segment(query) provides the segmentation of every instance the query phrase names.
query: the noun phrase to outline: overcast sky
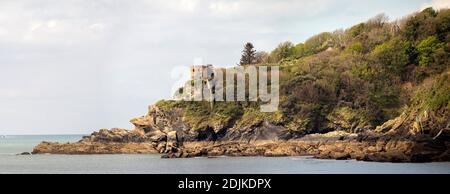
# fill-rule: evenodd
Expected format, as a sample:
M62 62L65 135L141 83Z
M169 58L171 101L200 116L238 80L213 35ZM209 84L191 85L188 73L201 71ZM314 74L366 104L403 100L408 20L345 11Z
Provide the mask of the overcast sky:
M256 49L270 51L282 41L302 42L309 37L320 32L344 28L365 21L376 14L383 13L394 19L419 10L430 5L437 7L449 7L450 0L405 0L401 1L383 0L362 1L358 0L319 0L315 1L273 0L230 0L214 1L192 0L138 0L134 1L122 0L0 0L0 134L86 134L98 129L115 127L132 128L128 120L145 114L149 105L162 98L171 98L170 90L177 80L170 77L171 70L177 66L186 66L193 63L194 59L200 57L206 62L219 66L229 66L238 63L243 44L248 41L254 43Z

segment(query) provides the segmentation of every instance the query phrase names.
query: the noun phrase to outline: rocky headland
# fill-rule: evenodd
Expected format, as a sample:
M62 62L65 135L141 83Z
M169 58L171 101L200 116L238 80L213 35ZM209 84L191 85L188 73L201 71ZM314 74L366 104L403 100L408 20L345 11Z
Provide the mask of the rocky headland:
M159 153L165 158L209 156L311 156L324 159L350 159L386 162L411 162L450 161L450 26L450 10L428 8L404 18L390 22L381 15L347 29L321 33L295 45L289 42L282 43L270 53L259 52L258 59L250 52L250 57L255 57L255 64L241 64L241 67L279 66L279 106L275 112L260 112L260 106L263 102L246 99L242 101L226 100L215 100L215 95L220 94L220 88L236 85L235 81L215 82L219 74L212 65L191 67L192 78L179 91L175 98L180 100L162 100L150 106L146 115L130 120L135 129L101 129L75 143L59 143L43 142L34 148L33 154L51 153L56 154L114 154ZM194 101L184 100L197 92L193 88L198 73L202 90L208 88L212 101ZM218 87L210 87L212 83L223 83ZM199 70L208 70L205 74Z
M236 124L230 128L219 124L202 129L193 130L186 118L183 108L167 107L167 101L149 107L149 113L145 116L130 120L135 125L135 129L131 130L114 128L109 130L105 128L84 137L76 143L59 143L43 142L36 146L32 153L37 154L49 153L55 154L162 154L162 158L185 157L243 156L266 156L270 157L289 156L311 156L322 159L352 159L368 161L389 162L413 162L450 161L450 146L448 128L445 128L433 136L429 135L412 133L415 125L401 116L388 122L374 130L351 132L351 130L335 130L328 132L303 135L292 131L282 126L272 124L267 121L262 121L249 127L247 126L240 128ZM429 130L427 123L431 124L432 116L422 119L422 130Z

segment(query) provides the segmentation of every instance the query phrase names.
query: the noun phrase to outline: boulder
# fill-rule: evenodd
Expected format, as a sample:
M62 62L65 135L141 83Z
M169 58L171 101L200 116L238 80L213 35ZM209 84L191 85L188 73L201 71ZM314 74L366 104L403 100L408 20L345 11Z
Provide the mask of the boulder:
M111 129L101 129L97 132L93 132L92 134L88 136L84 136L81 142L119 142L123 143L132 142L143 142L147 141L144 133L138 130L129 130L118 128L113 128Z
M152 131L146 134L148 136L148 140L154 142L159 142L166 141L167 139L167 138L166 134L159 130L156 130Z
M177 133L176 131L171 131L167 133L167 138L166 147L164 152L166 153L171 152L177 152L178 148Z

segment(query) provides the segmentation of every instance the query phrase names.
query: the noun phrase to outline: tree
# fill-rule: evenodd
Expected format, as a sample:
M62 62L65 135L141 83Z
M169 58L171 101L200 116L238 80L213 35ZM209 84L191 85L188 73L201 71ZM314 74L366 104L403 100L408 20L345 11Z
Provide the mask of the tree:
M248 42L244 45L244 51L243 49L241 58L240 62L240 65L244 65L257 63L256 62L256 50L254 50L254 47L252 43Z
M302 43L298 43L293 49L294 56L297 58L305 57L306 56L305 45Z
M378 14L378 15L368 20L366 23L369 27L374 27L376 28L383 27L384 24L388 23L389 19L388 16L386 16L383 12L382 14Z
M423 10L423 11L416 14L409 18L406 22L406 24L404 28L404 35L409 41L413 41L417 43L428 37L436 34L437 26L435 19L437 13L436 12L433 8L427 8Z
M419 55L419 65L421 66L425 66L429 65L432 61L432 56L438 49L443 48L445 44L444 43L440 43L436 36L429 36L429 37L420 42L420 43L417 47L417 48Z
M314 36L306 40L304 44L304 52L306 56L312 55L324 51L330 47L333 47L332 35L333 34L329 32L325 32Z
M438 33L437 35L440 41L445 42L450 42L450 9L445 9L447 10L441 10L436 17L435 22L436 20L436 26L438 27L437 32Z
M256 62L257 63L259 64L268 63L269 61L270 56L269 53L268 53L264 51L260 51L255 54Z
M372 51L372 55L375 61L376 62L383 67L389 72L399 75L403 72L405 67L409 61L409 57L407 51L408 46L407 43L398 38L395 38L391 40L378 46Z
M289 57L293 55L294 53L294 46L291 42L287 41L287 42L280 43L277 48L272 51L271 54L271 58L275 61L273 62L277 62L281 60Z

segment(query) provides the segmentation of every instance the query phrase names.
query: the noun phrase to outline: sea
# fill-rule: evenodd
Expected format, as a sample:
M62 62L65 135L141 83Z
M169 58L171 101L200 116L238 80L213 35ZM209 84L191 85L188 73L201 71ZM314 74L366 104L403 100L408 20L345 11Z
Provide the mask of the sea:
M180 173L187 174L306 174L422 174L450 174L450 162L414 163L391 163L369 162L350 160L329 160L315 159L311 157L222 157L208 158L204 157L194 158L182 158L162 159L159 154L141 154L137 155L125 154L101 155L55 155L51 154L29 155L17 155L23 152L31 152L34 146L43 141L60 142L74 142L80 140L83 135L9 135L0 137L0 174L115 174L176 174Z

